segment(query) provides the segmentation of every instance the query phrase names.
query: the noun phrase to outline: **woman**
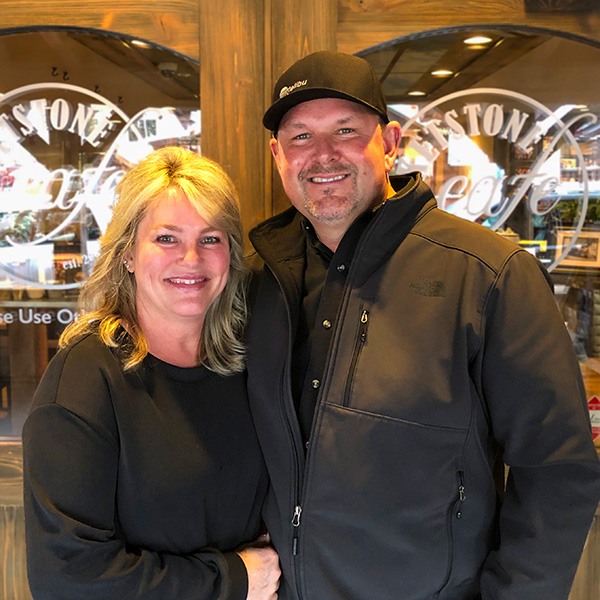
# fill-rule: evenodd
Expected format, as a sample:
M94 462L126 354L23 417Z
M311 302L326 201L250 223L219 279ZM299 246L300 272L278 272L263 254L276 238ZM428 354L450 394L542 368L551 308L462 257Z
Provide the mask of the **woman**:
M276 598L279 573L277 556L264 537L247 546L259 534L261 507L268 481L246 403L242 334L246 316L241 225L234 186L219 165L180 148L165 148L152 154L124 177L117 189L118 199L93 272L79 298L86 313L63 332L60 349L43 376L23 432L27 556L30 585L35 599L86 600L124 599L269 600Z

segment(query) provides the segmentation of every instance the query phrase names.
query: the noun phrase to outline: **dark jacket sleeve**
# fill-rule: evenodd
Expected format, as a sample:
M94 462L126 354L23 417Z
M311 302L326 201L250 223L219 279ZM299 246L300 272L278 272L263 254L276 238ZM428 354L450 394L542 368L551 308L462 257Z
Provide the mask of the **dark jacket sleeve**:
M500 545L489 557L481 577L482 600L566 600L600 495L600 470L597 454L592 442L585 393L580 371L568 333L553 295L549 290L539 266L531 256L524 252L513 255L501 272L485 308L484 338L481 385L494 436L503 448L504 460L510 469L500 517Z
M127 544L120 534L117 510L119 446L117 428L106 382L100 370L89 364L71 364L65 367L65 357L62 353L52 361L37 391L33 409L26 422L23 432L24 466L24 493L28 576L34 600L104 600L119 598L153 600L172 598L183 600L245 600L247 592L247 576L243 562L238 555L205 548L188 555L176 555Z

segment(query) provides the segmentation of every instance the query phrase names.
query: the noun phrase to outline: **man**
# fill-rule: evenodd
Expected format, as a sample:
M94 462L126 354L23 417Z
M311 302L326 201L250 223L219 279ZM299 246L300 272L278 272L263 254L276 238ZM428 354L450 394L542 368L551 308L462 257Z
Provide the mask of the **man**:
M368 63L356 57L320 51L297 62L276 83L273 103L264 116L264 125L273 132L271 149L292 208L253 229L250 237L265 266L255 282L248 360L251 406L272 481L264 518L280 558L284 577L279 598L311 600L566 600L600 493L600 469L591 438L582 380L566 329L541 268L530 254L486 229L439 211L432 194L417 173L389 178L399 148L400 126L388 120L382 90ZM505 494L502 461L511 467Z

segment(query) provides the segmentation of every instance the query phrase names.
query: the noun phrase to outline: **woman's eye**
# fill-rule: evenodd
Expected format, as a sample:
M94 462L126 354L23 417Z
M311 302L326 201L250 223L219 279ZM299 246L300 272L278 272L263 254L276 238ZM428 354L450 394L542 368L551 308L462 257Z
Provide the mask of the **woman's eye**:
M308 133L303 133L293 137L294 140L301 140L308 139L309 135Z
M346 133L352 133L355 131L351 128L343 128L339 130L339 133L345 134Z
M221 242L221 237L214 235L210 235L212 236L206 236L201 239L201 243L204 244L216 244Z
M161 235L157 236L156 241L160 243L171 243L175 242L175 237L172 235L166 234Z

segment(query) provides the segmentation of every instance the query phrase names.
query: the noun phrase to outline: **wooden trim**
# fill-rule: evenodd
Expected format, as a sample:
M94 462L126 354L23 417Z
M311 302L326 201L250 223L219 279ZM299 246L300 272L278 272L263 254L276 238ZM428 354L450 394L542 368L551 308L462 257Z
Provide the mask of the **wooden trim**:
M600 2L595 1L585 12L569 10L552 10L547 6L543 12L528 12L524 0L490 0L483 2L476 0L428 0L416 6L414 0L338 0L337 47L341 52L354 53L400 37L431 30L469 25L485 27L499 24L549 28L570 33L600 41ZM556 2L560 0L539 0L537 5L541 10L542 2Z
M595 0L524 0L524 4L526 12L571 12L575 11L582 12L592 12L593 10Z
M0 12L0 29L12 28L50 26L69 26L98 29L134 36L156 43L198 60L198 0L153 0L149 2L118 0L103 0L99 2L68 0L2 0Z

